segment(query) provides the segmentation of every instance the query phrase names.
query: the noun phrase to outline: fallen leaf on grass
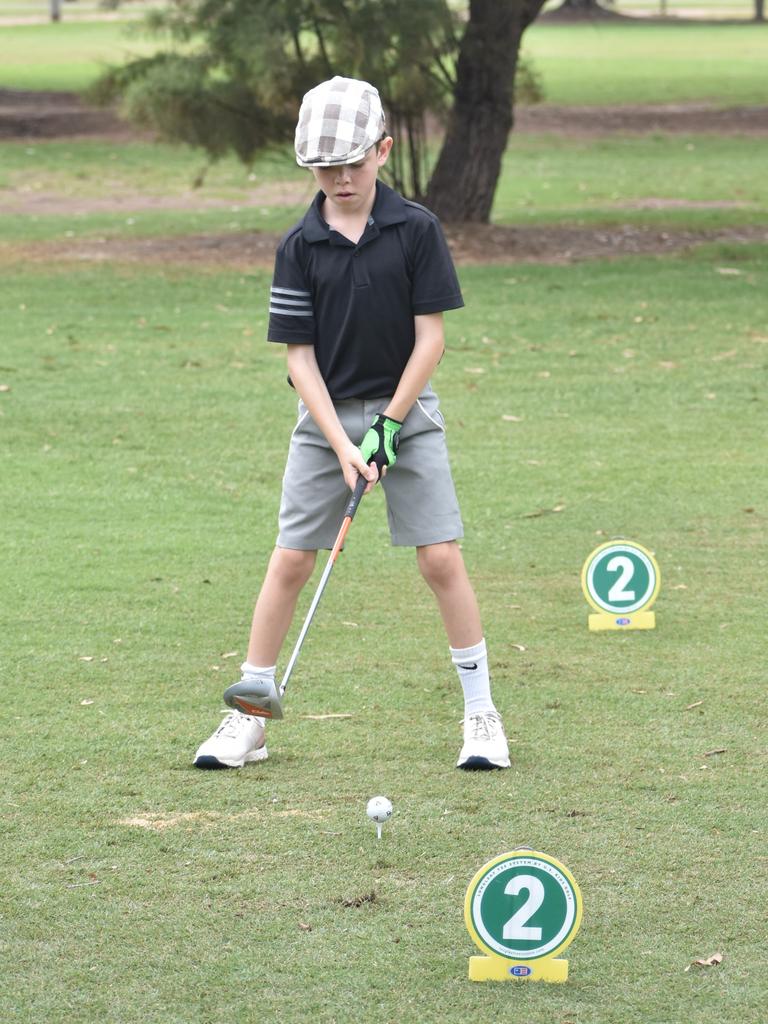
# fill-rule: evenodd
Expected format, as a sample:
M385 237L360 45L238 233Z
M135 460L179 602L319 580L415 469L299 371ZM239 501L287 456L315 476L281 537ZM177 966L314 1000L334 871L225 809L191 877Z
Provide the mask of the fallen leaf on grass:
M717 748L704 753L702 756L709 757L714 755L718 755L727 752L727 748Z
M222 659L226 659L239 656L237 651L231 651L229 652L223 653L220 655Z
M524 421L524 417L506 414L501 417L503 421L519 423Z
M695 966L704 967L710 967L719 965L723 962L724 956L721 952L716 952L708 957L695 959L685 969L686 972Z
M86 662L91 662L95 659L94 658L93 656L80 656L78 660Z
M519 651L524 653L527 649L524 645L520 644L511 644L510 646L514 649Z
M695 702L688 705L685 709L686 711L691 710L702 705L704 702L703 700L699 700Z
M11 391L11 389L10 385L4 384L0 384L0 393L7 393Z
M94 700L92 699L84 699L80 701L80 705L83 706L89 706L94 704Z
M312 932L312 927L309 923L298 922L298 928L304 932Z
M726 276L738 276L743 275L744 271L736 268L728 267L720 267L716 268L716 273Z

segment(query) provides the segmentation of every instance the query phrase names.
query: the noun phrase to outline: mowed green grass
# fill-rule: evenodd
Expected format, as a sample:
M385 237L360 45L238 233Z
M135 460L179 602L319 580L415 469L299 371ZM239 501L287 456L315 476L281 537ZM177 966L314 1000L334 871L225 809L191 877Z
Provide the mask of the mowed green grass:
M766 288L766 250L759 247L699 250L689 257L573 265L464 268L460 273L468 308L448 316L448 353L436 375L467 529L463 548L483 609L498 702L512 742L511 772L465 776L452 767L460 741L461 698L432 599L417 576L412 553L389 548L381 494L363 503L296 670L284 723L270 728L270 761L237 773L200 773L190 767L193 750L217 723L223 687L235 678L261 573L273 543L281 473L295 408L280 350L263 342L269 275L167 268L4 266L0 409L5 551L0 642L7 712L2 721L4 974L2 1020L186 1024L244 1019L453 1022L515 1018L536 1024L764 1020L762 905L766 811L764 707L765 447L768 339L759 301ZM465 888L482 863L523 843L562 858L583 888L585 914L566 986L472 985L465 977L473 946L461 920ZM590 635L578 577L584 559L598 543L621 535L654 549L663 575L655 632ZM396 812L379 844L363 810L375 792L391 796ZM693 958L724 952L720 968L686 970Z
M129 59L150 54L158 49L158 40L149 39L138 24L121 22L78 22L66 20L67 4L62 22L30 25L4 25L0 27L0 89L83 91L109 64L122 63Z
M707 103L722 107L744 104L761 105L768 103L768 83L764 72L768 55L768 31L764 25L712 24L616 24L597 21L584 24L553 25L542 22L534 23L523 36L523 50L541 77L546 102L567 105Z
M764 26L745 24L680 24L672 25L625 23L552 24L540 21L526 31L522 48L541 80L546 102L563 105L702 102L723 106L768 103L768 88L764 71L768 55L768 31ZM153 52L164 44L164 40L146 36L140 24L115 22L64 22L57 24L3 26L0 30L0 88L85 90L106 66Z
M208 172L203 186L195 191L190 185L203 165L201 156L188 149L138 141L120 144L98 140L65 140L28 143L4 143L0 148L0 242L58 239L117 238L285 230L298 219L315 192L311 176L295 167L289 153L267 154L247 169L233 158L216 163ZM620 135L593 139L512 134L495 200L492 220L500 224L654 225L685 229L708 229L765 223L768 210L768 185L764 171L768 157L768 140L762 136L722 137L655 133L651 135ZM50 196L56 199L56 211L51 213Z
M270 761L239 773L199 773L190 766L194 749L218 722L222 688L238 675L254 599L274 538L281 473L295 411L280 349L263 342L270 274L217 268L25 263L14 254L18 242L91 232L184 233L198 213L164 210L151 218L118 210L89 215L5 216L0 357L0 448L5 556L0 584L0 649L7 714L2 718L3 836L1 1020L126 1024L225 1024L235 1020L458 1022L513 1019L535 1024L686 1024L701 1020L764 1024L762 881L766 824L764 697L765 486L766 246L715 247L665 259L460 269L467 309L447 316L448 353L436 375L467 531L463 549L481 601L498 702L510 734L513 769L490 777L456 773L462 703L438 617L409 552L390 549L380 493L362 505L295 672L285 722L269 729ZM645 216L691 226L763 215L762 143L692 139L595 142L530 139L511 151L496 210L503 222ZM465 976L473 947L462 921L463 892L482 863L521 844L561 857L581 884L586 910L566 986L471 985ZM142 190L175 195L198 158L159 147L96 149L74 144L2 148L2 188L83 198ZM578 573L592 548L620 535L654 549L663 575L655 632L590 635ZM203 210L194 230L276 229L292 212L269 202L257 210ZM620 211L611 206L652 194L753 204L713 211ZM236 202L277 172L247 182L233 163L214 169L208 194ZM375 792L392 797L396 814L379 844L363 808ZM716 951L726 958L718 968L685 968Z

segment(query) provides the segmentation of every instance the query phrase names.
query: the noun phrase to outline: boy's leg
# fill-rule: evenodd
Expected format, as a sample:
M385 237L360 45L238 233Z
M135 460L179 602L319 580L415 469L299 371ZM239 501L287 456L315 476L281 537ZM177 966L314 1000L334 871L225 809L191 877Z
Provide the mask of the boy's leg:
M451 648L460 649L476 645L482 638L482 628L478 604L466 570L461 551L456 540L417 547L417 559L420 571L435 595Z
M247 659L241 668L244 679L267 679L274 681L278 654L290 626L299 594L312 573L317 552L275 547L254 610ZM198 747L193 764L200 768L242 767L245 763L267 759L264 719L232 711L208 740Z
M349 495L337 458L303 405L299 402L298 421L292 435L282 488L277 546L273 552L255 605L246 660L241 667L243 679L274 681L278 655L292 620L299 594L312 573L318 548L332 548ZM238 767L250 760L264 760L264 719L234 711L198 750L194 762L199 767ZM357 415L359 437L365 431L361 403L348 403L347 415Z
M312 574L317 552L276 547L270 559L263 583L255 605L247 654L247 664L272 668L276 665L278 655L291 624L300 592Z
M421 573L435 595L448 638L452 657L463 689L465 706L464 745L459 756L458 767L467 768L509 767L508 748L501 721L491 696L487 654L478 605L458 544L451 541L417 547L417 559Z

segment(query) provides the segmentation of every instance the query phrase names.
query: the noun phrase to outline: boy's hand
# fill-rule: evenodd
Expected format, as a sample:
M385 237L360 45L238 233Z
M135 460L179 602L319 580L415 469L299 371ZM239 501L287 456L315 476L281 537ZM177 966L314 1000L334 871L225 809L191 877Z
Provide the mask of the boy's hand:
M378 471L375 466L366 464L362 458L359 448L349 440L345 448L337 453L346 484L350 490L354 490L361 475L369 481L365 493L368 493L378 481Z
M399 432L403 423L379 413L374 420L371 426L364 436L360 446L360 452L365 463L368 464L372 462L376 464L380 476L385 467L395 465L399 443Z

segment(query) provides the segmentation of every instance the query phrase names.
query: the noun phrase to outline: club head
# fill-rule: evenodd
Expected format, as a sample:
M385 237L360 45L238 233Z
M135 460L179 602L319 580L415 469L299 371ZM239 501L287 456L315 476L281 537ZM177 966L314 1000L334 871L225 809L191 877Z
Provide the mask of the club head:
M283 719L282 700L281 693L274 682L249 682L241 680L228 688L223 695L226 704L247 715L257 716L275 720Z

